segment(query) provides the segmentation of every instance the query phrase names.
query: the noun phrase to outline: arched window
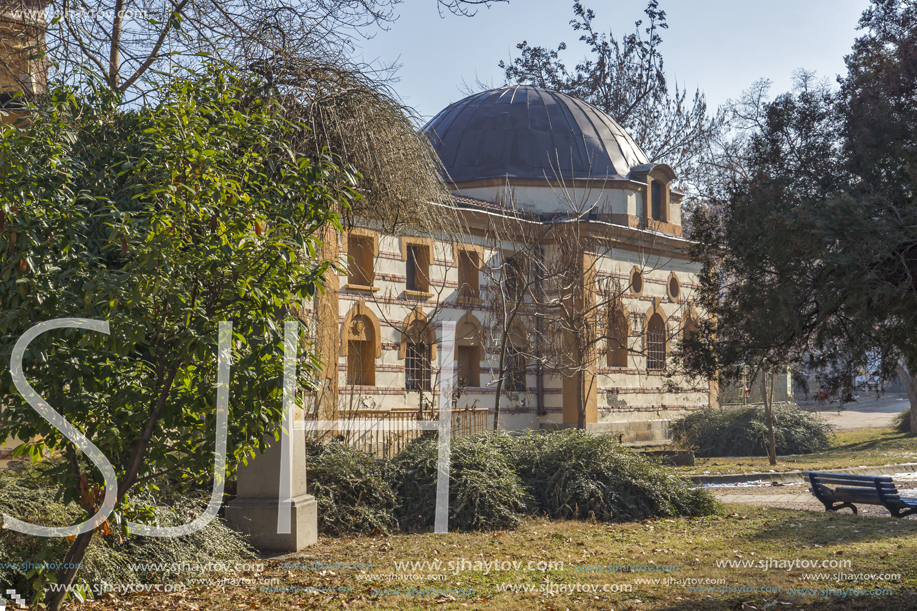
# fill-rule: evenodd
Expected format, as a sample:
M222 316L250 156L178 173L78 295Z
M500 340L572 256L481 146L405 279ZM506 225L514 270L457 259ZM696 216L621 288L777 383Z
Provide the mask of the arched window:
M475 316L468 311L456 325L456 341L455 352L459 381L467 387L480 387L480 362L483 357L483 327Z
M400 357L405 359L405 388L409 391L431 391L432 360L435 356L435 335L432 324L423 313L421 309L417 308L408 315L403 324Z
M622 304L615 302L610 305L608 312L607 349L607 363L609 367L626 367L628 359L628 327L626 315Z
M525 392L527 388L526 372L527 364L526 350L528 346L528 340L525 327L521 320L516 319L513 324L507 337L508 343L504 367L505 374L504 385L505 392Z
M365 302L360 301L348 313L342 326L342 340L341 349L342 353L347 359L347 384L357 386L375 386L375 359L381 356L381 339L379 323L374 313L366 306Z
M665 324L662 318L658 313L653 313L647 324L646 333L647 370L661 370L665 368L666 352L666 337Z
M695 355L689 346L685 346L685 342L691 339L695 339L699 331L697 322L693 313L689 312L684 322L682 330L682 342L683 360L686 367L691 367L694 363Z
M375 359L373 341L373 330L365 316L355 316L352 322L351 334L348 340L347 369L347 385L362 385L375 386Z
M507 348L506 363L505 367L506 369L505 388L507 392L525 392L527 387L526 382L526 374L527 360L524 353L517 348L510 346Z

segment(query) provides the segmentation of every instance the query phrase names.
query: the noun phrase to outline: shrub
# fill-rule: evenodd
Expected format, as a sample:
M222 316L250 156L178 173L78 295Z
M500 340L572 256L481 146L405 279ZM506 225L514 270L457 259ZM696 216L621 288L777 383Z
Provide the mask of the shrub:
M512 529L527 515L542 515L557 519L629 520L678 515L709 515L718 509L712 494L670 474L659 463L615 442L611 437L575 431L515 435L488 433L452 440L450 478L450 529L462 531ZM319 501L321 532L336 535L391 530L420 531L433 529L435 517L438 447L436 437L424 437L411 443L391 461L377 460L336 441L310 446L310 491Z
M205 528L190 535L174 538L102 536L98 534L92 539L77 581L83 584L96 584L102 582L145 583L168 578L184 577L170 568L183 564L236 563L242 558L252 558L256 555L240 535L228 527L220 518L216 518ZM36 478L36 468L29 463L0 473L0 513L10 514L26 521L50 525L71 524L81 519L81 513L75 504L63 505L55 497L59 490ZM8 530L0 530L0 588L15 588L21 594L40 602L45 584L55 581L57 571L40 572L27 577L27 571L16 567L21 563L60 562L70 544L64 539L36 537ZM198 494L182 494L164 489L154 497L134 497L135 502L151 504L158 524L164 526L188 523L204 512L209 500L209 490ZM151 574L131 567L139 563L157 563L162 570Z
M324 535L339 536L346 534L367 534L375 532L386 533L399 528L395 515L396 499L391 482L393 478L389 472L392 468L391 462L378 459L338 441L309 444L307 482L310 494L315 496L318 506L319 532Z
M910 414L910 408L897 414L894 418L892 426L897 432L906 434L911 433Z
M764 408L759 406L717 409L705 409L688 415L674 422L671 427L672 438L677 443L694 448L698 456L705 457L736 456L767 456L767 429ZM777 455L802 454L823 451L829 447L832 427L811 414L791 406L775 405L773 409L773 419Z
M669 475L659 463L617 443L607 436L568 430L559 432L530 434L501 441L520 475L536 501L536 511L554 519L594 519L602 521L643 519L651 517L682 515L707 515L715 512L717 505L711 494L683 479Z
M452 440L451 451L449 518L450 529L463 530L496 530L512 528L518 525L526 512L530 499L511 463L487 434ZM403 529L413 531L430 529L434 526L438 451L436 438L425 437L412 442L394 459L399 520Z

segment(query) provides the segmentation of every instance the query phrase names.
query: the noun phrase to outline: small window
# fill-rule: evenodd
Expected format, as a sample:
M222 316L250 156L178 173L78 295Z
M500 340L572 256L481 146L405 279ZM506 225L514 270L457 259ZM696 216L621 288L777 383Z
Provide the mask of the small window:
M654 179L651 183L651 189L652 219L660 221L664 220L663 209L663 202L662 191L663 185Z
M642 294L643 288L643 277L642 273L636 266L631 273L631 290L634 296L638 296Z
M372 341L349 340L347 360L347 382L349 385L360 386L360 385L371 386L375 386L375 369L374 346Z
M479 298L479 266L480 262L477 251L472 250L461 250L458 259L459 285L459 297L466 298Z
M464 346L458 345L456 349L459 382L467 387L480 387L480 367L479 346Z
M362 286L372 286L373 279L374 275L373 271L374 263L374 242L372 236L363 236L350 234L348 238L348 255L350 259L349 267L348 282L350 284Z
M673 301L677 301L680 295L680 283L676 275L673 273L669 279L668 286L668 290L669 296Z
M405 378L406 390L411 391L431 391L431 347L428 343L410 341L407 345L405 359Z
M666 339L665 324L661 317L658 313L654 313L651 317L647 325L646 335L647 369L652 370L661 370L665 368L666 352Z
M626 367L628 358L628 333L626 317L621 307L617 304L613 304L609 311L607 346L607 363L609 367Z
M505 369L506 373L504 385L507 392L526 392L526 359L524 354L514 347L510 346L507 350Z
M407 249L406 280L406 289L411 291L426 292L429 290L429 250L426 246L420 245L410 245Z

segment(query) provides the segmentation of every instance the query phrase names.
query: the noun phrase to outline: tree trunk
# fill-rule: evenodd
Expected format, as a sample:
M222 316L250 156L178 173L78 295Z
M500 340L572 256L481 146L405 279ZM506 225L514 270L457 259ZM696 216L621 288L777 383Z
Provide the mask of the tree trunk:
M59 583L62 587L57 593L55 593L47 607L48 611L59 611L67 595L66 586L72 585L78 572L78 567L82 562L95 531L93 530L78 535L72 544L64 562L75 568L66 569Z
M770 391L770 395L768 392L767 375L765 371L762 371L762 387L764 394L764 401L766 420L768 432L768 453L769 463L772 467L777 465L775 436L773 424L773 413L772 409L773 391L774 375L771 376Z
M578 417L577 428L581 430L585 430L585 413L586 411L584 381L584 371L578 370L576 374L576 395L578 407Z
M904 363L899 360L896 368L897 372L901 378L909 399L910 409L910 433L913 434L917 433L917 384Z
M507 335L508 331L504 329L501 345L498 367L498 378L496 388L496 395L494 405L493 431L497 431L499 427L500 404L505 374L505 363L507 344Z
M123 28L124 14L124 0L116 0L112 30L109 64L109 83L112 88L117 89L120 83L120 47Z

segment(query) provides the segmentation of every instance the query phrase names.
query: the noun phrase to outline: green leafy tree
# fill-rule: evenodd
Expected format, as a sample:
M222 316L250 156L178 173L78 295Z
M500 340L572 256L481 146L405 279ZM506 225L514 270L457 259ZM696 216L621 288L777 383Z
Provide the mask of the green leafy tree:
M854 44L852 52L845 59L849 71L842 81L839 101L843 122L844 152L852 179L849 191L856 204L850 218L853 273L868 292L861 300L859 307L864 329L877 345L869 364L888 378L895 371L906 385L911 405L911 431L917 430L917 340L912 320L917 304L917 136L917 3L913 0L873 0L872 6L864 12L859 26L866 31Z
M833 323L840 303L824 301L831 295L825 280L837 274L839 262L828 246L834 239L828 223L837 210L824 209L826 200L841 206L840 189L844 184L837 138L839 124L832 94L826 87L815 84L809 76L801 73L795 93L781 95L761 110L761 127L748 140L745 174L732 180L722 201L716 201L694 213L692 256L703 264L699 297L708 317L699 327L699 333L682 341L682 355L692 355L683 359L688 368L725 379L738 379L743 373L761 381L764 392L770 463L776 464L771 401L773 378L791 363L799 363L820 344L819 328Z
M60 86L34 107L28 123L4 127L0 145L0 359L6 365L17 339L36 323L67 316L108 321L111 335L74 330L51 331L37 337L26 352L23 369L29 382L46 401L94 443L112 461L118 480L116 513L142 523L144 510L131 502L131 495L171 475L188 485L209 484L214 475L217 328L220 321L233 322L232 371L229 393L228 469L254 451L281 416L283 322L317 292L326 264L318 256L317 230L338 220L335 212L357 197L351 186L354 178L326 158L309 159L288 144L303 126L285 120L261 81L213 63L202 72L168 80L157 92L158 104L125 111L117 94L105 86L87 86L82 92ZM20 398L6 366L0 374L0 396L5 396L0 435L32 440L20 450L36 459L55 454L66 458L46 474L62 487L65 502L79 502L88 516L98 508L102 478L75 446ZM75 537L65 561L79 563L96 531ZM300 384L306 384L318 361L314 354L304 357ZM58 575L59 583L74 583L76 569ZM51 600L51 608L58 609L65 594ZM113 532L107 523L97 530Z
M756 117L759 124L747 141L741 172L732 171L722 195L694 214L695 257L704 263L702 294L705 306L713 317L685 347L698 371L727 373L739 366L759 364L764 370L804 362L822 375L823 381L851 399L853 375L865 368L890 378L897 371L908 385L913 419L917 417L917 394L910 375L917 365L917 345L912 319L917 307L917 232L915 127L917 105L917 1L875 0L860 22L864 32L846 59L848 70L838 93L816 85L809 74L799 74L797 91L758 105L756 111L743 114Z

